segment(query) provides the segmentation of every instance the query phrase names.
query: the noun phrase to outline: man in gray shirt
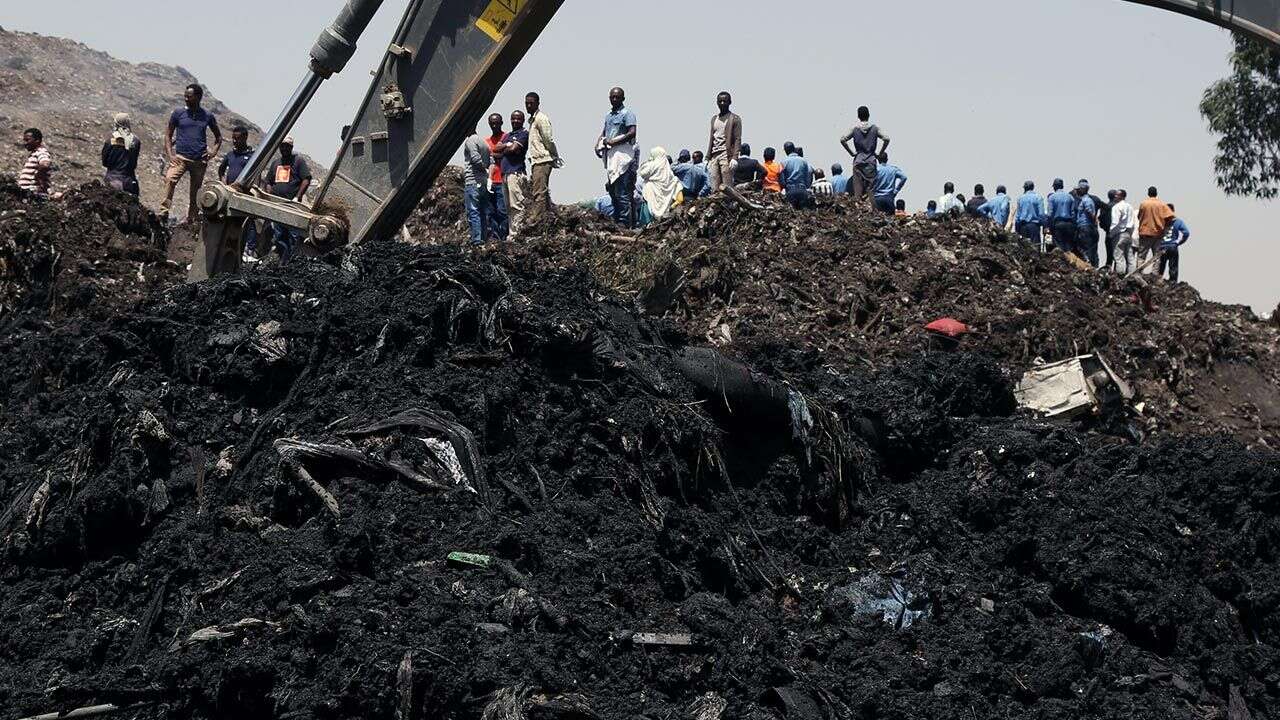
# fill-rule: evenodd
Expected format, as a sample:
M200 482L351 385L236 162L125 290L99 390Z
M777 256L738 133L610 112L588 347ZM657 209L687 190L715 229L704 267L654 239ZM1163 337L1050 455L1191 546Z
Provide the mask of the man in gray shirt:
M870 111L865 105L858 109L859 123L841 138L841 144L849 155L854 158L851 182L853 196L857 200L870 202L877 175L877 156L886 150L891 139L876 126L870 122ZM854 142L854 147L850 149L849 140ZM884 143L877 149L879 142Z
M481 245L488 235L488 224L492 199L489 185L490 179L491 156L486 143L474 129L464 143L464 201L473 245Z

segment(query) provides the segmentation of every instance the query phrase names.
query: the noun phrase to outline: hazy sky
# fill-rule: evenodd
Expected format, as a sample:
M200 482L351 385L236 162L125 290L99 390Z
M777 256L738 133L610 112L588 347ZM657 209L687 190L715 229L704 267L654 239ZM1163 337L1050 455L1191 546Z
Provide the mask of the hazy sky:
M1194 239L1183 249L1182 276L1212 299L1250 304L1264 314L1280 301L1280 236L1274 225L1280 205L1223 197L1212 180L1213 141L1196 110L1201 91L1228 71L1229 34L1203 22L1118 0L902 0L890 2L739 0L652 0L630 4L569 0L499 96L495 109L509 115L529 89L539 90L568 166L553 179L553 197L562 203L603 193L603 173L592 152L612 85L622 85L639 120L640 144L676 150L704 146L717 90L731 90L744 121L744 138L758 150L793 139L817 165L849 164L837 142L859 105L867 104L892 140L894 160L910 177L904 196L913 210L941 193L942 182L952 179L966 194L975 182L1019 188L1029 178L1043 188L1055 177L1090 179L1099 196L1112 187L1126 187L1134 199L1155 183L1190 225ZM0 26L70 37L124 59L182 65L232 107L268 125L304 73L308 50L343 0L225 0L213 3L184 0L131 0L123 16L120 4L95 0L46 0L0 5ZM338 129L350 119L406 1L387 0L346 73L327 84L295 132L301 149L326 162L337 148Z

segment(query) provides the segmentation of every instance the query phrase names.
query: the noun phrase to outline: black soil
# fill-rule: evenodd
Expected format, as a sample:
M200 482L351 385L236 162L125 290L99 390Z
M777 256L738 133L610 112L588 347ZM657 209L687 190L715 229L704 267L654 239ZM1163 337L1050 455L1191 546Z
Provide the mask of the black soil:
M793 390L798 426L700 392L676 368L689 336L677 326L646 319L580 269L543 270L526 261L478 258L453 249L382 244L339 258L172 288L114 316L21 326L0 336L0 717L115 703L137 718L1231 718L1273 718L1280 680L1279 457L1227 438L1170 436L1139 446L1016 415L1007 369L977 354L929 354L838 372L812 346L761 344L737 356ZM287 463L275 448L279 439L327 444L328 450ZM454 550L491 556L488 569L447 561ZM461 470L433 465L431 448L453 447ZM300 479L299 467L333 498L333 512ZM655 644L638 632L688 635L687 644ZM406 474L445 486L429 490Z

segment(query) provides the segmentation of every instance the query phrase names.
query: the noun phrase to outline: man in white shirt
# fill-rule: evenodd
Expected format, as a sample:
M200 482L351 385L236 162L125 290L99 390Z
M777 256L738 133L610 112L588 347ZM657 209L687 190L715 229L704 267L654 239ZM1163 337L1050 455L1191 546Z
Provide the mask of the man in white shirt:
M1122 275L1128 275L1136 269L1136 263L1134 247L1134 233L1137 227L1135 210L1127 201L1127 191L1121 189L1109 192L1109 197L1114 203L1111 209L1112 224L1107 240L1109 255L1114 256L1113 272Z
M830 197L834 195L834 189L830 180L826 178L823 170L814 168L814 182L812 187L812 191L815 196L826 197Z
M937 201L937 213L944 215L955 213L963 213L965 208L965 203L956 196L954 183L950 182L946 182L944 186L944 193Z

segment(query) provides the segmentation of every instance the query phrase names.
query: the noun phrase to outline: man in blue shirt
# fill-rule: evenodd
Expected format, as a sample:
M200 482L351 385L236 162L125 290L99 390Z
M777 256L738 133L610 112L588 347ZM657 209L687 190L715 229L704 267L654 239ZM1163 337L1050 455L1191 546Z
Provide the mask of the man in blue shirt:
M787 201L796 209L816 207L816 202L810 190L813 184L814 176L812 168L806 159L801 156L793 142L786 142L783 148L787 156L783 163L781 179Z
M890 164L887 151L882 151L877 158L878 162L873 190L874 207L887 215L894 215L896 211L896 197L905 185L907 181L907 177L903 171L895 165Z
M709 176L702 166L693 162L689 150L681 150L677 158L677 163L672 167L672 171L682 183L685 202L690 202L694 199L705 195L709 185Z
M507 238L514 237L519 233L526 203L530 190L526 161L529 143L529 133L525 126L526 115L521 111L516 109L511 116L511 131L505 134L499 143L495 144L490 153L500 159L500 167L503 177L503 189L507 215Z
M597 144L597 154L604 162L606 173L606 188L611 199L614 221L626 227L633 228L632 198L635 186L637 167L634 161L637 123L635 114L625 107L625 91L619 87L613 87L609 94L611 109L605 116L603 129Z
M1098 208L1096 202L1089 193L1090 187L1088 181L1081 179L1075 192L1078 199L1076 213L1076 254L1083 259L1088 260L1093 267L1098 268L1100 263L1099 250L1099 242L1100 238L1098 220Z
M1047 219L1043 197L1035 191L1035 183L1029 180L1024 183L1024 194L1019 198L1015 220L1015 231L1034 245L1039 246L1043 238L1043 232Z
M217 156L222 146L222 136L214 115L201 107L204 92L200 85L194 83L187 86L184 95L185 107L174 111L171 115L166 131L164 148L169 164L165 177L167 186L166 195L161 204L161 217L167 222L177 184L185 174L189 174L190 192L187 221L192 224L196 221L198 191L204 180L209 160ZM216 145L210 150L207 143L207 132L212 132Z
M226 184L232 184L237 180L254 153L254 148L248 144L248 131L245 125L238 123L232 127L232 148L223 158L218 167L217 174L220 181ZM245 218L243 232L244 248L242 261L252 263L257 261L257 240L258 236L257 223L253 218ZM252 186L253 182L247 183Z
M1167 266L1169 273L1170 282L1177 283L1179 279L1180 247L1190 240L1191 234L1185 221L1175 215L1161 246L1162 252L1159 264L1158 276L1163 277ZM1173 203L1168 203L1169 210L1177 212Z
M996 192L996 197L989 200L979 206L978 211L995 222L997 226L1003 228L1007 226L1011 208L1011 201L1007 194L1007 188L1003 185L998 185Z
M834 163L831 168L832 177L830 181L833 189L834 194L839 195L849 193L849 177L844 175L843 166L838 163Z
M1054 192L1050 194L1047 200L1050 228L1055 245L1062 253L1073 252L1075 248L1077 199L1073 194L1064 191L1064 181L1056 178L1053 183Z

